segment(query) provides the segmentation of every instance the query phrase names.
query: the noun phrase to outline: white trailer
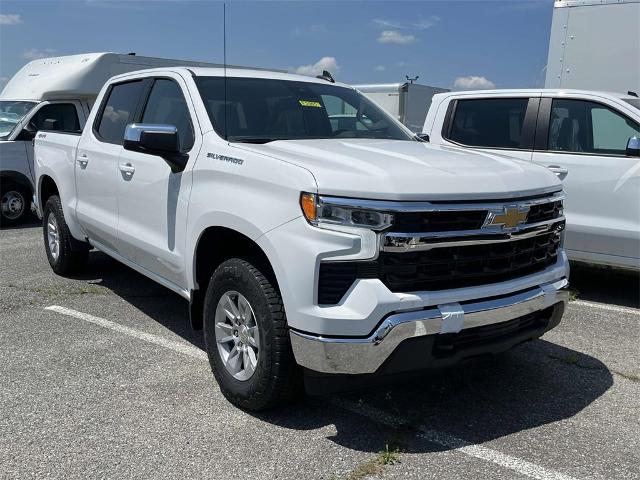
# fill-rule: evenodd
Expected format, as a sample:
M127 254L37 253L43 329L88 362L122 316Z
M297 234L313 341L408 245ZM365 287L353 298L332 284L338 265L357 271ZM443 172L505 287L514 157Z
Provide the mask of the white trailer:
M545 88L598 90L622 93L633 92L640 93L640 0L563 0L555 1L549 47Z
M354 87L387 111L411 130L417 133L422 130L427 112L433 96L438 93L448 92L450 90L414 83L407 82L403 83L381 84L354 85Z

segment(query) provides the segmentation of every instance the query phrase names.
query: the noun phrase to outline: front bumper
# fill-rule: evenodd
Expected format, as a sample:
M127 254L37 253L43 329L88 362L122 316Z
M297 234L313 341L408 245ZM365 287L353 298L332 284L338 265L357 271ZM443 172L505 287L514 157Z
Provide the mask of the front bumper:
M301 332L291 329L290 334L292 347L297 362L302 366L313 371L328 374L368 374L375 373L405 340L442 334L455 334L465 330L512 320L553 307L555 311L563 311L568 298L568 281L564 278L515 293L494 297L486 300L441 304L424 309L394 313L386 317L373 333L365 338L341 337L330 338ZM475 348L474 355L482 354L482 349Z

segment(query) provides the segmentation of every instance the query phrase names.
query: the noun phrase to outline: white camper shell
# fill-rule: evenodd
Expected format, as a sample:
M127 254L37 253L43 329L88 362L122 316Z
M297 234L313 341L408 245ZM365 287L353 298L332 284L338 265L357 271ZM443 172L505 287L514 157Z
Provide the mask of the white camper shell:
M33 178L33 150L32 141L38 130L54 130L69 133L80 133L96 98L105 82L115 75L149 68L178 66L195 67L209 67L218 65L200 62L138 56L134 54L102 53L87 53L34 60L23 67L11 78L0 94L0 186L1 209L0 223L5 226L20 223L28 213L34 187Z

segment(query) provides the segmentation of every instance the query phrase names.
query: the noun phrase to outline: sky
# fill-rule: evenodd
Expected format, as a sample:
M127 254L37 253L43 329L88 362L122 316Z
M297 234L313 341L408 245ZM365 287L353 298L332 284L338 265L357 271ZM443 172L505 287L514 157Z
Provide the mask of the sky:
M282 69L305 74L315 74L325 68L339 81L355 84L404 82L406 75L419 77L418 83L454 89L543 87L553 6L553 0L383 1L231 1L226 2L227 62L231 64ZM223 63L223 2L201 0L1 0L0 5L0 87L23 65L33 59L69 54L109 51L142 55Z

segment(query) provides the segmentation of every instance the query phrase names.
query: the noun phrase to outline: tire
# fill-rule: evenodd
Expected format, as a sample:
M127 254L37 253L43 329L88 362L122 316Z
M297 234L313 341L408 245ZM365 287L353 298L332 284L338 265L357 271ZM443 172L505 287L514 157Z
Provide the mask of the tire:
M291 347L283 303L278 290L255 266L244 260L235 258L223 262L212 275L206 293L204 305L204 337L211 368L224 396L233 404L243 409L254 411L269 409L286 403L297 397L302 391L302 373L295 361ZM233 320L222 311L229 306L225 301L225 294L242 311L242 296L249 304L246 317L236 329L246 328L246 332L253 331L260 347L255 349L251 340L242 342L242 331L233 333ZM226 365L221 352L234 345L236 340L248 351L253 350L254 356L239 354L235 359L241 356L240 370L235 375ZM227 333L228 325L222 330L218 325L223 322L222 318L231 325L230 336L236 335L234 340L224 343L219 343L220 336ZM257 363L248 379L242 368L250 372L254 357ZM252 325L257 327L256 333Z
M56 274L64 276L81 271L87 262L89 250L88 244L75 240L71 235L65 220L60 199L57 195L52 195L47 201L43 213L43 239L47 258L51 267Z
M7 227L19 225L30 215L31 207L31 197L30 190L24 186L14 181L4 181L0 186L0 225Z

